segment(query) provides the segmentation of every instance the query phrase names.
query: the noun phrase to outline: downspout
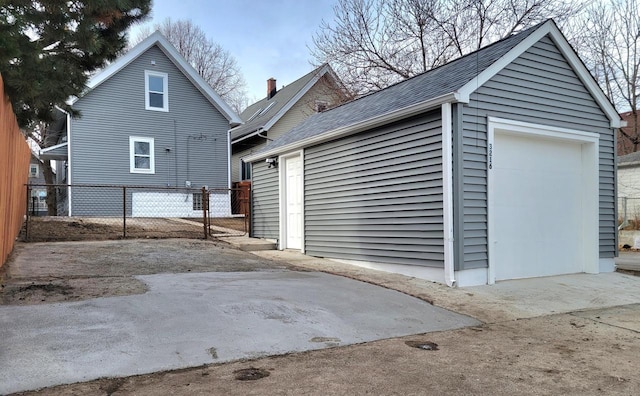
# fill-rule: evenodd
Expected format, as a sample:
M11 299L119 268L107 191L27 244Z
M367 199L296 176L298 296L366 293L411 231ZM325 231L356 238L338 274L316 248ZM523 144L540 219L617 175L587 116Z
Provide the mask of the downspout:
M67 120L66 124L67 136L67 167L66 171L68 172L67 177L68 190L67 194L68 210L68 217L72 216L72 180L72 167L71 144L71 116L69 112L65 112Z
M454 262L454 248L453 205L453 164L452 149L453 145L452 136L452 116L451 103L444 103L441 105L442 113L442 153L443 169L442 173L443 183L443 216L444 246L444 271L445 283L450 287L454 287L456 284Z

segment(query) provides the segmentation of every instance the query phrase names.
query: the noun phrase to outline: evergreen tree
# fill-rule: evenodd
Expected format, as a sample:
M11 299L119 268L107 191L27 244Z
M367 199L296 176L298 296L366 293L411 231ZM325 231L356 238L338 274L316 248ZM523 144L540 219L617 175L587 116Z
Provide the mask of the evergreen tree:
M150 11L150 0L0 0L0 73L4 81L5 89L11 101L20 126L27 129L39 122L52 122L54 105L70 111L65 102L69 97L81 95L90 74L116 58L127 44L126 31L132 24L144 19Z

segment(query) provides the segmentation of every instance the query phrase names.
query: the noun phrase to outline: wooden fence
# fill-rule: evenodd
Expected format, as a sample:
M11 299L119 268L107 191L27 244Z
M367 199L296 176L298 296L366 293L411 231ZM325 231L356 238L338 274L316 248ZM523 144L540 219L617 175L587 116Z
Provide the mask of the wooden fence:
M23 224L27 202L25 185L28 179L30 156L30 149L18 126L11 104L4 91L2 76L0 76L0 232L0 267L4 264L13 248L15 240L18 235Z

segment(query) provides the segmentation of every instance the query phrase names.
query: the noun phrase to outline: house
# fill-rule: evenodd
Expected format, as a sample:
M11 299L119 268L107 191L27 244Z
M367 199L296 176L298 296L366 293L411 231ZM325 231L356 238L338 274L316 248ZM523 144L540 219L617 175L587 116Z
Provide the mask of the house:
M79 185L120 185L162 188L194 188L195 192L184 190L127 190L127 215L136 216L187 217L201 216L201 194L195 190L203 187L228 189L230 185L228 129L242 123L240 119L159 32L155 32L89 80L86 91L80 97L70 99L70 105L81 114L77 119L66 113L51 127L58 131L56 144L42 151L42 158L56 159L65 165L66 171L59 174L60 180L66 179L68 186L68 215L122 216L122 189L89 188L73 187ZM230 213L230 200L228 191L222 191L211 199L220 201L217 206L224 215Z
M329 65L324 64L288 85L278 90L276 86L276 81L273 77L267 80L267 96L261 100L248 107L239 115L244 124L231 129L232 157L232 182L251 180L250 165L243 160L244 156L256 152L265 146L269 141L273 141L309 116L317 112L322 111L345 101L347 97L347 93L342 84Z
M613 271L616 242L614 131L622 125L620 117L552 20L542 23L437 68L358 99L310 117L260 151L244 158L253 165L252 237L276 239L280 249L295 249L310 255L460 286L490 284L500 280L585 272Z
M620 128L617 140L617 155L621 156L629 154L640 149L640 143L634 147L633 138L640 138L640 123L638 123L638 119L640 112L640 108L635 111L630 111L619 114L622 119L626 124L625 127Z
M47 215L47 204L46 200L47 196L47 189L45 185L46 184L43 172L43 163L32 151L29 166L29 177L28 181L29 187L29 197L28 210L31 215L38 216Z
M634 152L629 154L617 157L617 185L618 207L618 220L627 224L633 220L637 225L640 220L640 152Z

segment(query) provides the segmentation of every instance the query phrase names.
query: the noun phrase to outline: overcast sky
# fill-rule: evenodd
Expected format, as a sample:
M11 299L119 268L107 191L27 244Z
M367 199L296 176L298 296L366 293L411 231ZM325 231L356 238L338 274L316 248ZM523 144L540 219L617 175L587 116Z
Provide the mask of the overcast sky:
M208 37L219 43L235 57L247 83L248 96L250 104L266 96L266 80L271 77L276 78L278 88L295 80L311 70L311 57L307 46L311 46L312 38L323 18L328 21L332 20L334 0L178 0L153 0L150 24L160 22L170 16L173 20L190 19L207 33ZM139 29L134 27L131 33L133 38Z

